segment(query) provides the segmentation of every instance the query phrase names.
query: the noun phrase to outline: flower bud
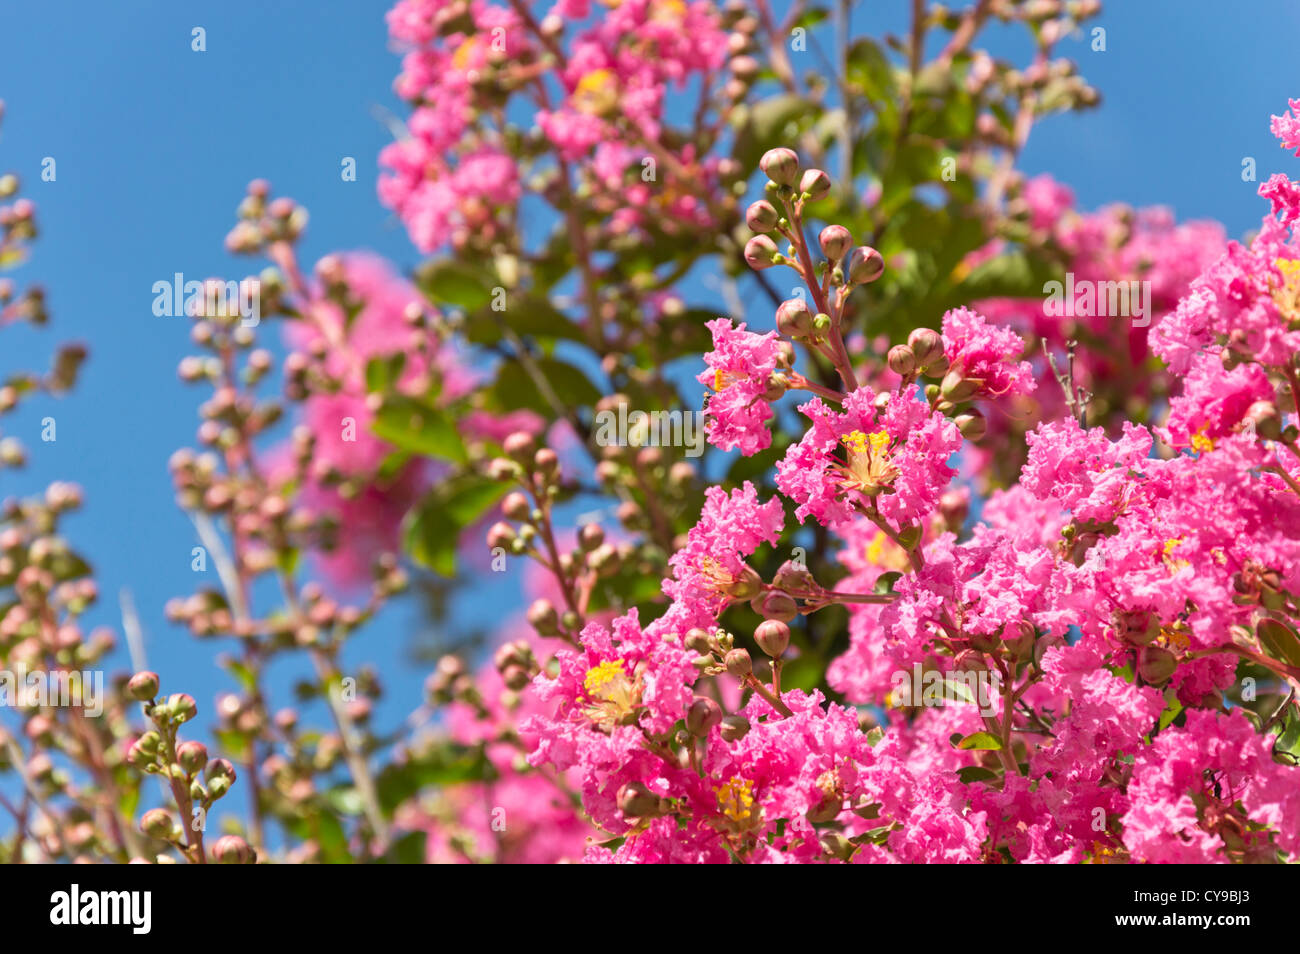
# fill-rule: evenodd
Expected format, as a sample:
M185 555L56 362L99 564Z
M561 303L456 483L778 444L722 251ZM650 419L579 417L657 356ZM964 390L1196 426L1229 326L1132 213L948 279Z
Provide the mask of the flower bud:
M552 636L558 633L559 616L554 606L548 599L538 599L531 604L526 615L528 621L541 636Z
M226 758L218 758L212 760L207 764L206 777L209 782L213 782L220 778L228 779L232 783L237 775L232 764Z
M528 520L532 508L526 496L522 493L516 491L507 495L502 502L501 509L504 516L511 520L522 522Z
M157 695L160 683L158 675L151 671L142 671L132 676L127 685L127 693L134 699L138 701L148 701Z
M764 653L773 658L778 658L785 652L788 647L790 639L790 629L786 623L773 619L769 619L759 624L754 633L755 640Z
M775 619L786 623L798 616L798 606L789 594L772 588L762 593L751 602L751 608L759 615L767 619Z
M141 817L140 830L150 837L161 840L169 839L173 835L175 824L170 814L164 809L156 808L148 811Z
M772 232L778 225L780 216L774 206L766 200L759 200L749 206L746 213L746 223L751 230L760 234Z
M516 431L508 435L503 442L503 449L508 457L521 464L528 462L535 452L536 448L536 443L533 435L525 431Z
M804 563L792 560L783 564L778 570L773 579L773 585L778 589L795 596L805 596L813 592L817 587L811 572Z
M910 348L906 345L896 345L889 350L887 357L887 363L890 369L901 376L906 377L914 373L917 367L916 357Z
M980 384L972 379L965 378L958 369L950 369L941 381L939 392L942 397L953 404L957 404L970 399L977 393Z
M849 257L848 270L849 281L854 284L865 284L873 282L880 278L884 271L885 265L883 258L878 251L873 248L863 246L854 249Z
M977 408L971 408L954 417L954 421L963 437L971 441L979 441L984 437L987 431L987 421L982 413Z
M256 861L256 853L243 838L233 835L227 835L218 839L214 845L212 851L213 858L220 864L250 864Z
M711 728L721 722L723 714L721 709L716 701L708 697L698 696L694 700L688 710L686 717L686 725L689 732L696 736L702 737L708 734Z
M1158 686L1166 682L1173 674L1177 667L1177 659L1170 650L1154 645L1147 645L1140 650L1138 664L1138 671L1142 679L1151 685Z
M767 235L759 235L749 240L746 244L744 250L744 257L748 265L754 270L764 270L777 264L776 258L779 254L776 244Z
M736 648L726 653L725 662L728 673L738 678L743 679L749 676L752 671L752 662L749 652L742 648Z
M187 773L192 775L202 770L207 763L208 755L206 747L200 742L191 740L183 743L177 747L176 753L178 762Z
M744 716L736 715L731 715L723 718L720 728L720 735L725 742L735 742L743 739L750 729L750 723Z
M824 197L830 192L832 184L828 175L820 169L807 169L800 178L799 191L807 195L810 200L815 201Z
M850 231L843 226L833 224L824 228L819 235L819 244L824 255L832 262L840 261L852 245L852 237Z
M694 628L687 632L683 645L700 655L707 655L713 651L714 640L704 629Z
M1160 629L1158 617L1149 610L1137 610L1120 613L1116 621L1116 629L1121 638L1136 646L1144 646L1149 644L1159 635Z
M626 817L635 818L653 818L662 814L660 800L642 782L629 782L622 786L617 793L617 804L619 809Z
M919 328L912 331L908 339L908 344L915 356L918 366L923 369L927 369L939 358L943 356L943 343L941 335L932 329L926 328Z
M797 155L793 150L786 148L777 148L767 151L761 158L759 164L760 168L769 179L779 185L788 186L793 186L799 174L799 164Z
M1251 405L1244 416L1244 423L1254 425L1255 432L1258 437L1267 440L1279 440L1282 436L1282 420L1274 403L1267 400L1258 400Z
M489 548L494 550L498 548L509 549L516 539L517 535L513 527L503 521L499 521L491 526L488 531L486 541Z
M778 331L785 336L796 339L809 336L813 331L813 315L807 303L804 299L796 297L785 301L778 307L776 315L776 323Z
M194 718L197 713L197 706L193 697L186 693L179 693L171 695L166 704L173 719L178 723L184 723Z

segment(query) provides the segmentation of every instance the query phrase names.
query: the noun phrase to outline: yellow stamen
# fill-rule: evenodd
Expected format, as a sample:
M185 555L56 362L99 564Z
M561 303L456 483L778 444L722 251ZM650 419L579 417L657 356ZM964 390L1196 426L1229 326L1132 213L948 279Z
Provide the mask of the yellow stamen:
M626 676L622 659L616 659L603 662L587 671L584 681L584 688L589 694L601 696L608 686L615 680Z
M1279 258L1274 263L1283 276L1282 284L1273 291L1272 296L1279 309L1288 321L1294 323L1300 322L1300 260Z
M893 482L898 475L898 470L891 462L888 447L891 439L887 431L880 429L868 435L856 429L840 438L847 448L847 462L842 468L846 478L840 483L847 488L859 490L873 497Z
M1198 453L1206 453L1215 449L1215 442L1205 434L1205 430L1208 428L1208 424L1201 428L1198 432L1192 435L1190 440L1191 448Z
M752 783L748 780L736 777L729 780L716 789L717 800L720 809L725 816L735 822L743 824L752 819L754 807L754 800L752 792Z

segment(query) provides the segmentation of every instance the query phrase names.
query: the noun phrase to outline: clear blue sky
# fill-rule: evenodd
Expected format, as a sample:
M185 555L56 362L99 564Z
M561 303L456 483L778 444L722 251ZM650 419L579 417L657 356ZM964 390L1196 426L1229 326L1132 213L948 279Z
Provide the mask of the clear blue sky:
M312 217L304 250L308 262L332 250L369 248L408 268L419 258L375 196L376 155L391 134L374 116L376 108L406 114L390 90L399 60L387 49L382 0L246 2L1 2L0 94L8 107L0 138L0 171L16 171L38 207L43 232L30 263L15 277L45 284L53 320L47 330L6 329L0 340L0 372L43 365L57 342L74 337L88 342L92 355L75 395L5 420L6 428L26 438L35 459L27 472L0 474L0 496L36 491L52 479L76 480L87 489L87 507L66 529L96 568L104 599L93 620L118 626L117 591L130 586L146 629L149 660L168 688L192 691L206 714L229 679L210 664L218 644L198 642L162 619L166 599L193 591L193 528L174 505L165 461L175 448L192 444L202 392L179 384L175 364L187 351L187 321L152 315L153 283L181 270L188 278L242 274L247 265L226 256L221 245L247 181L260 176L309 207ZM1107 52L1091 52L1086 38L1064 43L1105 97L1102 108L1079 117L1055 119L1035 130L1022 164L1027 172L1050 172L1074 187L1084 208L1115 200L1172 206L1179 218L1217 218L1235 236L1256 225L1264 207L1240 176L1242 156L1257 157L1259 182L1275 170L1300 171L1267 133L1268 117L1300 90L1293 64L1300 5L1282 0L1227 7L1217 0L1113 0L1099 24L1107 29ZM416 705L423 673L402 662L416 620L408 609L390 612L355 645L352 659L374 659L399 701L382 710L388 722ZM855 30L898 29L906 3L880 0L855 10ZM39 443L39 418L51 412L59 423L57 444ZM357 158L358 182L343 182L338 172L344 155ZM50 155L57 161L57 182L40 182L41 160ZM191 52L191 28L205 27L207 51Z

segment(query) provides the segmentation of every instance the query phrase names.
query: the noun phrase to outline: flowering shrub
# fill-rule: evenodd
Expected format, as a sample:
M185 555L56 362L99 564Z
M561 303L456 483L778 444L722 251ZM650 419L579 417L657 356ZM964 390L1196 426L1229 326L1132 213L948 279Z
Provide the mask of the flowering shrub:
M232 690L216 700L214 752L183 729L200 704L146 668L114 677L96 710L22 692L19 729L0 728L3 806L15 823L2 848L14 860L559 862L1245 862L1298 860L1300 842L1300 184L1278 174L1258 190L1270 209L1248 245L1159 209L1078 212L1068 188L1014 168L1035 121L1098 99L1055 44L1097 10L1092 0L983 0L959 11L916 4L910 35L887 43L830 30L800 2L778 17L766 1L398 0L386 23L403 56L395 91L411 105L402 136L380 154L379 195L426 259L411 276L363 251L299 261L306 209L252 182L225 246L262 264L238 284L211 280L194 308L182 380L206 387L197 442L170 461L175 491L217 567L217 580L166 607L198 639L224 641ZM81 490L61 483L0 513L0 663L53 675L110 665L115 639L78 622L97 594L90 570L57 532ZM398 730L376 726L379 673L346 666L343 651L413 581L438 615L449 592L501 571L529 602L484 641L448 647L427 680L424 702ZM72 387L84 349L61 350L49 375L16 375L0 391L0 409ZM0 209L0 264L19 263L36 228L28 201ZM1017 66L980 49L982 31L995 21L1025 30L1033 58ZM821 32L842 55L837 75L799 74L791 51ZM0 284L0 323L46 320L42 294ZM283 664L305 672L294 705L272 701L267 670ZM1300 100L1272 128L1300 156ZM270 331L242 320L235 300L252 288ZM688 305L705 275L725 304ZM22 449L3 438L0 463L21 464Z

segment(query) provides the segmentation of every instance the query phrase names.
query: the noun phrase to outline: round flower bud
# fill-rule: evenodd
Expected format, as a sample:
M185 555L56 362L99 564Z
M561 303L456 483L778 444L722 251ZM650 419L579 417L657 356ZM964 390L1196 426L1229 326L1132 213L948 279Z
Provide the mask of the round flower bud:
M523 493L515 491L508 494L502 502L501 509L504 516L511 520L524 521L528 519L532 509L527 497Z
M783 564L778 570L773 579L773 585L778 589L795 596L806 595L816 590L816 584L811 572L804 563L792 560Z
M1255 433L1259 437L1266 440L1280 440L1282 436L1282 420L1274 403L1267 400L1258 400L1251 405L1244 416L1244 422L1248 424L1254 424Z
M150 837L162 840L172 837L175 824L170 814L164 809L156 808L148 811L141 817L140 830Z
M793 150L786 148L777 148L767 151L761 158L759 164L760 168L769 179L779 185L788 186L793 186L799 174L799 164L797 155Z
M746 213L746 223L751 230L760 234L772 232L777 226L780 217L775 207L769 202L765 200L759 200L749 206Z
M1177 667L1177 660L1173 653L1167 649L1153 645L1147 645L1140 650L1138 664L1138 671L1144 681L1155 686L1163 685L1172 676Z
M713 642L709 634L704 629L694 628L687 632L684 642L685 646L700 655L708 655L712 650Z
M716 701L708 697L698 696L694 700L688 710L686 717L687 730L692 734L701 737L707 735L711 728L721 722L723 714L721 709Z
M531 604L526 615L528 621L541 636L551 636L558 633L559 616L554 606L548 599L538 599Z
M822 230L819 236L819 244L824 255L832 262L839 262L852 246L852 236L848 229L840 225L829 225Z
M828 175L820 169L807 169L800 178L799 191L808 195L809 199L815 201L821 199L830 192L832 184Z
M535 452L536 448L536 443L533 435L525 431L516 431L507 436L502 445L506 455L521 464L528 462Z
M896 345L889 350L887 357L887 363L890 369L901 376L905 377L914 373L917 367L915 355L907 345Z
M908 345L914 353L918 366L923 369L927 369L943 356L944 348L941 335L932 329L926 328L919 328L912 331L908 339Z
M873 282L880 278L884 271L885 265L883 258L879 252L873 248L863 246L854 249L849 257L848 270L849 281L854 284L865 284Z
M766 591L751 601L751 607L758 614L767 619L775 619L786 623L798 616L798 606L790 595L779 590L773 589Z
M218 839L214 845L212 851L213 858L220 864L250 864L256 861L256 853L243 838L233 835L227 835Z
M618 790L616 801L619 809L625 816L632 818L653 818L661 814L660 800L642 782L628 782Z
M785 336L796 339L806 337L813 332L813 315L807 303L804 299L796 297L785 301L778 307L776 315L776 323L778 331Z
M176 753L178 762L187 773L192 775L202 770L207 763L208 755L206 747L200 742L191 740L183 743L177 747Z
M1124 612L1118 616L1116 623L1117 630L1122 638L1133 645L1142 646L1148 645L1159 635L1160 629L1158 617L1149 610L1138 610Z
M724 661L728 672L733 676L743 679L749 676L752 671L752 661L749 652L742 648L736 648L727 653Z
M987 431L987 422L983 414L977 408L971 408L956 416L954 420L962 436L971 441L979 441L984 437Z
M582 549L589 552L604 543L605 533L600 524L592 522L584 525L578 535L579 544Z
M790 639L790 629L786 623L773 619L769 619L759 624L754 633L755 640L764 653L773 658L778 658L785 652L788 647Z
M772 267L777 264L773 258L779 254L777 247L771 238L765 235L759 235L749 240L744 249L744 257L748 265L754 270L762 270Z
M151 671L142 671L132 676L127 685L127 693L134 699L138 701L148 701L157 695L160 683L158 675Z
M725 742L735 742L743 739L750 729L750 723L745 717L738 715L731 715L724 718L721 723L720 734Z
M193 697L186 693L178 693L170 696L167 702L167 706L174 720L179 723L184 723L194 718L197 713L197 706Z
M233 782L236 776L235 770L232 764L225 758L218 758L212 760L207 764L206 777L210 783L220 778L228 779Z

